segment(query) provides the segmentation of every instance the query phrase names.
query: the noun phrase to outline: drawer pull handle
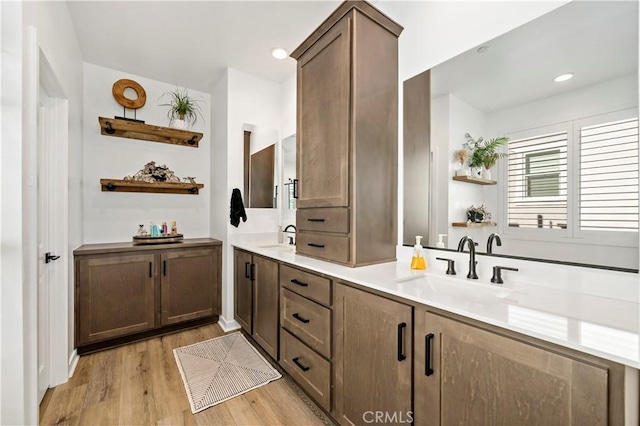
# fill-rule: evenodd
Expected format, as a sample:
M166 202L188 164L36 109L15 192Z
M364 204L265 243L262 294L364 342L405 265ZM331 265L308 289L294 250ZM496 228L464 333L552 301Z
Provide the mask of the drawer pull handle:
M290 281L295 284L302 287L307 287L308 285L308 283L302 282L296 279L291 279Z
M402 361L406 359L406 357L404 349L404 333L407 324L403 322L403 323L398 324L397 329L398 336L397 337L397 359L398 361Z
M434 333L430 333L425 336L425 376L431 376L434 372L431 363L431 354L432 350L431 343L434 337Z
M245 278L250 278L250 275L249 268L251 264L250 262L245 262Z
M306 319L302 317L297 313L293 313L295 314L292 314L292 317L305 324L309 323L311 321L308 319Z
M166 276L167 274L167 264L166 260L163 260L163 276Z
M297 358L293 358L292 361L304 372L308 371L312 367L309 367L305 366L298 361L299 359L299 357L295 357Z
M320 248L324 248L325 246L324 244L308 243L307 244L308 246L313 247Z
M312 222L325 222L325 219L309 218L308 217L307 221Z
M152 273L152 262L149 262L149 277L151 278L153 276Z

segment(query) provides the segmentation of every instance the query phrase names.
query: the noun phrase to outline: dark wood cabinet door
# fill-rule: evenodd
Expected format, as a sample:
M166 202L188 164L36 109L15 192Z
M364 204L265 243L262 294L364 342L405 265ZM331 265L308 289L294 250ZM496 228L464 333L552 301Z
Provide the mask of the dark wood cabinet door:
M385 423L411 423L412 407L412 307L341 284L335 286L334 314L335 318L334 338L335 346L335 380L336 418L340 424L369 424L373 422L377 412L385 412Z
M351 18L345 17L299 58L297 76L298 97L297 162L297 175L299 179L299 197L297 203L297 208L348 206L349 184L350 94L351 87L350 31Z
M252 254L235 249L234 252L234 264L235 270L234 279L235 319L247 333L252 334L252 315L253 293L253 283L251 279L251 274Z
M278 348L279 306L278 263L258 255L253 255L254 272L253 317L253 337L269 355L278 361Z
M218 250L214 249L194 249L192 250L184 250L166 251L161 254L161 319L162 325L168 325L214 315L214 311L217 306L217 302Z
M77 264L77 296L76 325L78 329L76 345L81 345L149 330L155 328L155 256L151 254L137 254L131 255L124 254L120 255L83 258Z
M608 370L573 358L434 314L423 312L416 316L415 425L489 424L516 425L603 425L608 424Z

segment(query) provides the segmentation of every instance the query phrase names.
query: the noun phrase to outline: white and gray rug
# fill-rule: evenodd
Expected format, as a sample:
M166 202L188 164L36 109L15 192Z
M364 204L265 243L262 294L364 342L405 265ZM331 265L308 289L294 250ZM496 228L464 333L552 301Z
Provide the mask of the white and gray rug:
M234 333L195 344L174 349L174 355L183 380L188 398L190 402L192 413L196 413L217 404L281 378L281 374L251 345L241 333Z

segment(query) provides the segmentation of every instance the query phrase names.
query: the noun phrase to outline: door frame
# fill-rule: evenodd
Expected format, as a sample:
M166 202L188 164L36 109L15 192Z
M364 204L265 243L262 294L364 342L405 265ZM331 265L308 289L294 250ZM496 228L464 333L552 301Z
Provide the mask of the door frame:
M68 198L68 157L69 135L69 101L38 40L37 31L34 27L29 27L27 31L25 55L25 85L26 115L34 118L25 120L29 150L30 173L33 177L34 167L37 157L37 112L40 87L49 94L51 106L48 127L51 135L50 139L56 146L49 150L50 178L50 196L52 200L50 205L51 223L55 224L50 231L50 251L61 256L60 261L52 263L50 274L49 321L49 386L53 387L68 381L70 372L70 302L72 295L72 288L69 283L69 266L72 261L72 252L69 247ZM29 257L37 257L37 232L29 234L30 244L36 251L29 251ZM37 312L37 293L26 301L33 313ZM24 331L31 334L37 345L37 322ZM37 229L37 213L26 218L31 225L30 229ZM37 384L34 390L37 395ZM37 356L35 362L37 368Z

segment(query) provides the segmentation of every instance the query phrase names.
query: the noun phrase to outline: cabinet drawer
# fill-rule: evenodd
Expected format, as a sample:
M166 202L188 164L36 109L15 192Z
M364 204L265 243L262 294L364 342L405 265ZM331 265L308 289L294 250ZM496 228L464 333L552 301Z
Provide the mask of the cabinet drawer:
M349 210L346 208L310 208L308 209L297 209L296 216L296 223L299 230L306 231L319 231L324 232L349 233Z
M349 237L301 232L297 232L296 252L300 254L307 255L331 261L342 263L348 263L350 260L350 250Z
M331 354L331 347L330 343L331 333L331 310L296 294L286 289L281 289L281 316L280 320L281 326L312 348L325 357L330 358Z
M331 282L330 280L311 273L301 271L282 264L280 272L280 285L306 297L328 306L331 306Z
M312 350L282 328L280 341L281 347L281 358L280 363L285 370L289 373L298 384L314 398L319 405L327 411L330 411L331 367L329 362L317 354Z

